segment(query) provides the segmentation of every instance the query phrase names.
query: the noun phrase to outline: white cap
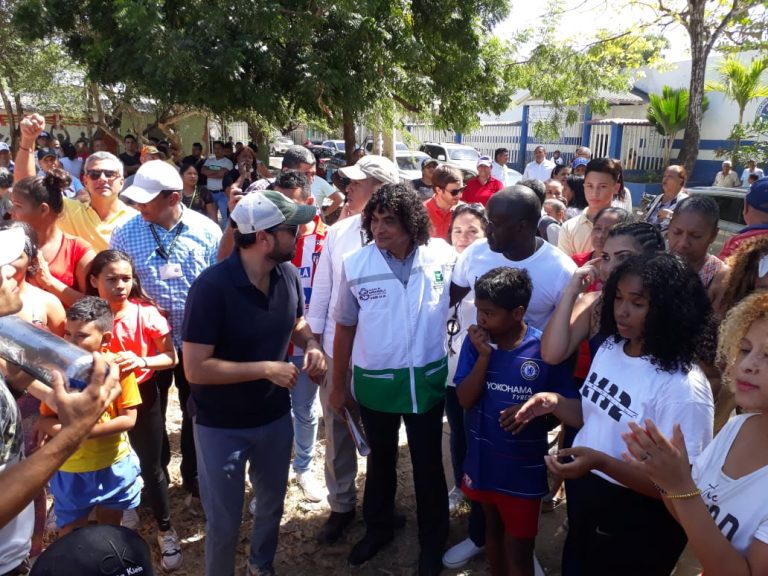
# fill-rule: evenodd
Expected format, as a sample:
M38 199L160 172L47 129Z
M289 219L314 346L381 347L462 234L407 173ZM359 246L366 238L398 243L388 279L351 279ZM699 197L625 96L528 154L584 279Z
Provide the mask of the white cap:
M289 225L299 225L309 223L317 213L315 206L297 204L280 192L268 190L249 193L239 201L232 212L231 218L237 226L238 231L245 234L269 229L282 223Z
M11 228L0 230L0 267L9 264L17 259L22 253L24 249L26 238L23 228L18 227Z
M369 155L361 157L356 164L338 169L343 176L352 180L363 180L370 177L374 178L383 183L397 184L400 180L397 166L387 157L376 155Z
M135 175L132 185L125 189L121 195L138 204L145 204L151 201L161 192L167 190L179 191L183 189L183 183L177 168L162 160L152 160L142 164Z

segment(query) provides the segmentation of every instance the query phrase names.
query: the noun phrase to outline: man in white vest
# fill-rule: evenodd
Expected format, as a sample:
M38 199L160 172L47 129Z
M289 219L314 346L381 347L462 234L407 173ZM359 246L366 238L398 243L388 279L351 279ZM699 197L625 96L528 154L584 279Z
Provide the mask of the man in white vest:
M325 477L331 513L317 535L320 544L331 544L337 541L354 518L357 500L357 456L354 444L345 420L328 406L331 386L330 375L333 370L333 352L335 325L333 314L338 296L343 258L348 254L364 246L368 241L361 227L361 213L375 191L387 184L399 183L399 173L396 165L386 157L375 155L365 155L354 165L339 169L342 176L351 179L347 189L347 208L352 215L332 225L328 231L315 272L307 320L325 352L329 375L326 384L321 386L319 392L322 407L326 441L325 452ZM348 387L352 379L347 362L346 367Z
M409 187L401 184L388 184L376 191L363 210L362 229L372 243L346 256L344 260L338 301L335 310L336 329L332 386L330 404L338 414L353 403L346 390L346 370L351 361L353 375L352 393L357 403L370 447L363 506L367 534L353 548L348 558L351 565L360 566L374 556L393 539L398 435L401 421L405 422L413 470L418 516L420 552L418 574L422 576L438 575L442 568L442 555L448 532L447 490L442 461L441 443L447 362L445 328L448 315L448 291L455 255L445 241L430 238L429 217L420 200Z

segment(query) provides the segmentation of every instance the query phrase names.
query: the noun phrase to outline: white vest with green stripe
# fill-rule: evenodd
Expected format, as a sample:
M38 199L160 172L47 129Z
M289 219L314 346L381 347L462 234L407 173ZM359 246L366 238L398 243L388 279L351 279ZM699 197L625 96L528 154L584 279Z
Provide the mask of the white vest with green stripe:
M447 374L446 324L449 313L449 285L455 257L455 251L445 241L433 239L416 249L407 287L395 276L378 248L373 243L347 256L344 261L344 268L349 285L360 307L352 355L353 375L352 391L357 401L367 408L390 413L424 413L444 399Z

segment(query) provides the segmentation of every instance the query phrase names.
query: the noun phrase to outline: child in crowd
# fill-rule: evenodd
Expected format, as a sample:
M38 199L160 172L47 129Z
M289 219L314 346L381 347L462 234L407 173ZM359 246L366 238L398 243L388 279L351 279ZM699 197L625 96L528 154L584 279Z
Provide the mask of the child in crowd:
M96 256L91 264L90 283L100 297L108 302L114 317L111 340L106 348L115 355L114 360L123 372L131 372L135 375L142 403L136 408L136 424L129 432L130 442L139 459L147 497L152 508L158 528L158 541L161 551L162 565L167 571L181 567L182 555L179 538L171 525L167 478L162 465L162 437L164 425L155 371L175 367L178 361L168 321L149 297L144 293L129 256L119 250L104 250ZM125 518L124 525L129 525Z
M696 362L714 357L715 336L709 300L699 277L678 258L668 254L631 255L612 272L604 288L600 313L600 333L607 336L595 355L578 400L550 393L535 394L515 415L520 424L551 413L569 426L580 428L571 448L561 449L555 457L544 457L551 472L566 479L569 528L564 548L562 575L615 576L620 565L623 576L670 576L686 543L685 534L660 500L659 492L648 479L624 461L622 455L626 448L622 436L632 423L653 419L668 435L677 424L685 433L688 453L696 457L712 439L714 409L710 384Z
M720 329L718 360L724 368L724 379L734 387L737 404L746 412L731 419L701 454L689 463L685 437L678 424L666 436L652 420L639 421L644 427L630 422L631 431L623 435L629 451L624 457L630 465L653 481L663 497L666 506L683 528L706 576L758 575L768 573L768 505L764 499L768 479L768 295L763 292L749 296L729 312Z
M547 421L537 421L526 427L514 426L514 412L536 392L556 391L566 397L574 398L578 395L566 365L550 366L541 361L540 346L541 332L523 321L532 293L532 284L527 271L508 267L498 267L481 276L475 284L475 304L477 311L477 325L472 325L462 346L455 378L459 402L466 411L467 447L462 488L469 498L482 504L486 519L486 547L492 575L534 575L533 553L542 496L548 492L547 475L544 456L547 452Z
M139 476L139 464L128 443L125 432L132 428L136 420L136 409L141 400L133 373L123 373L121 380L122 392L116 401L112 403L99 421L94 426L89 437L63 465L50 481L50 488L53 495L57 526L63 534L87 524L90 512L95 509L98 523L119 525L123 510L136 508L139 504L142 482ZM113 315L107 302L98 297L84 297L73 304L66 313L65 340L89 352L105 351L112 336ZM62 429L54 408L44 403L40 407L41 417L38 429L42 438L53 437Z

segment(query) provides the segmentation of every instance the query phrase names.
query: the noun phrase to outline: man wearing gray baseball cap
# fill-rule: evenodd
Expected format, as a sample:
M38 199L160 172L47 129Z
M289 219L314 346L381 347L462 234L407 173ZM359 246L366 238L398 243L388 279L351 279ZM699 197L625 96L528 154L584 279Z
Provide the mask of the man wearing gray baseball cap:
M305 350L303 369L315 383L325 378L326 363L319 345L304 318L303 288L298 271L292 264L299 228L317 215L314 206L295 203L280 192L268 190L251 193L242 198L231 213L235 250L225 259L202 273L193 283L188 296L182 331L184 368L189 381L196 414L194 424L201 501L207 517L205 549L205 576L233 576L243 507L246 463L250 461L250 476L255 502L250 542L248 575L273 576L273 566L294 438L289 391L297 381L299 368L286 360L289 342Z

